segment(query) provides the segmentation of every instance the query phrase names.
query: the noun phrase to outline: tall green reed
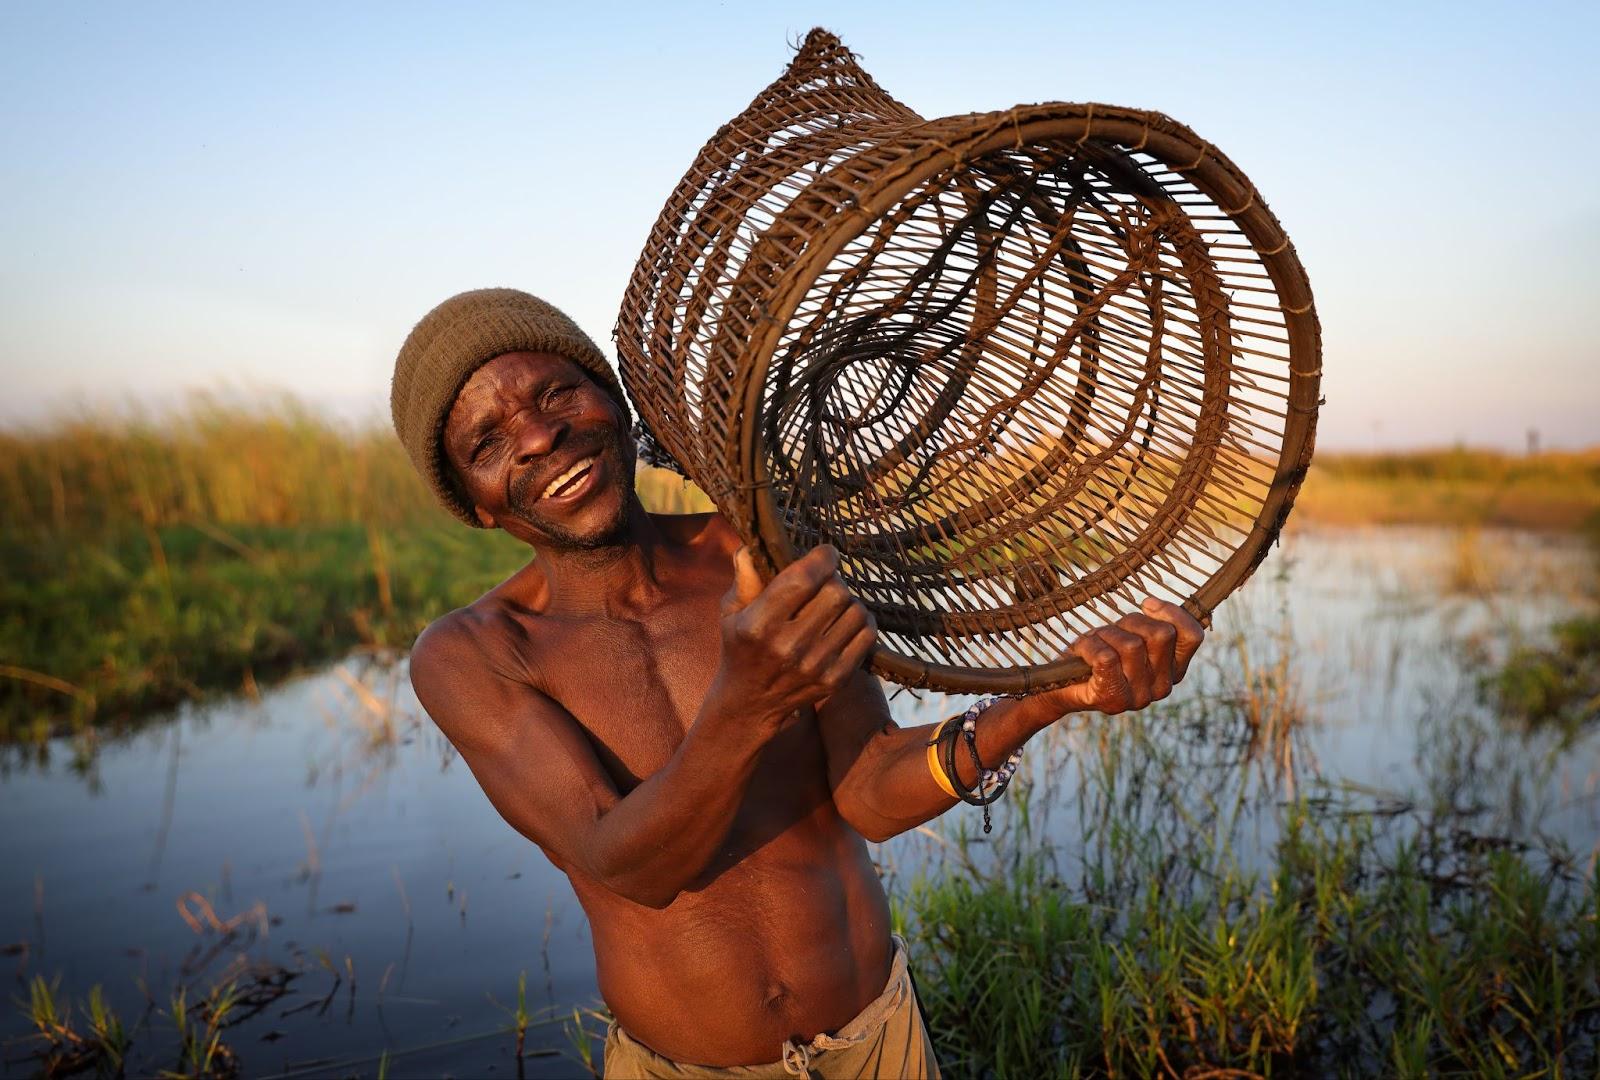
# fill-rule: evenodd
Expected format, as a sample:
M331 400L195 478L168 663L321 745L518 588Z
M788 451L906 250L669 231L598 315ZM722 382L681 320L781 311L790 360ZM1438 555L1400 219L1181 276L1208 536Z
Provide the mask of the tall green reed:
M956 820L894 890L897 920L910 936L919 985L939 1052L951 1074L996 1076L1587 1075L1600 1065L1600 885L1595 864L1499 835L1504 819L1459 799L1461 783L1479 783L1480 798L1495 797L1483 780L1501 748L1491 717L1442 717L1422 736L1429 786L1420 799L1396 801L1308 776L1292 789L1249 754L1262 723L1284 727L1291 742L1303 737L1304 713L1262 719L1261 703L1293 702L1296 693L1251 697L1248 671L1142 714L1049 733L1001 826L986 844Z

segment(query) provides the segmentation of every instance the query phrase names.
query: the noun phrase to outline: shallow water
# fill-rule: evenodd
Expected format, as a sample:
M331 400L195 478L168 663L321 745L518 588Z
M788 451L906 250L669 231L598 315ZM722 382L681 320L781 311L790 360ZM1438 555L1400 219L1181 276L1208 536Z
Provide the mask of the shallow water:
M281 968L296 972L287 992L223 1035L251 1075L370 1075L387 1046L397 1074L515 1075L511 1036L504 1033L520 972L526 972L528 1009L548 1020L529 1031L528 1076L572 1076L571 1007L597 1003L589 934L566 880L492 811L463 763L420 713L401 666L354 658L247 700L184 709L80 760L66 741L51 744L43 761L12 753L0 778L0 935L21 997L32 975L61 976L61 992L77 1001L97 982L129 1025L152 1007L132 1051L142 1071L176 1066L167 997L177 983L206 988L223 976ZM1263 802L1344 782L1427 803L1459 801L1485 833L1550 836L1583 853L1600 841L1600 739L1592 732L1567 746L1552 733L1516 734L1488 724L1474 694L1476 666L1521 634L1536 641L1551 620L1583 603L1594 579L1590 555L1575 539L1503 532L1466 540L1448 530L1385 530L1292 532L1250 583L1221 609L1198 671L1174 699L1224 694L1247 662L1287 689L1299 717L1289 759L1271 750L1242 765ZM1064 845L1074 842L1076 773L1063 763L1092 753L1092 725L1077 726L1030 755L1035 790L1060 803L1047 828ZM892 704L901 723L924 723L956 710L968 699L900 694ZM1202 737L1188 751L1235 762L1239 750ZM0 1035L12 1040L28 1030L20 1009L0 1013ZM26 1044L10 1043L7 1072L27 1073ZM885 863L913 852L915 835L884 850Z

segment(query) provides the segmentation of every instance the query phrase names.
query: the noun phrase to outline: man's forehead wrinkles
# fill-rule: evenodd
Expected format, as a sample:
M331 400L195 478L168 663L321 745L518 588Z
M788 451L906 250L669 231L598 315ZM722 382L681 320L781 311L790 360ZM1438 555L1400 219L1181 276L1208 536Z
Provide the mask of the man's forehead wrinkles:
M490 432L508 416L517 413L524 402L536 399L544 390L560 380L564 373L560 370L549 370L549 365L541 365L545 370L521 366L512 371L486 369L481 377L465 386L457 403L466 421L460 428L464 442L474 442Z

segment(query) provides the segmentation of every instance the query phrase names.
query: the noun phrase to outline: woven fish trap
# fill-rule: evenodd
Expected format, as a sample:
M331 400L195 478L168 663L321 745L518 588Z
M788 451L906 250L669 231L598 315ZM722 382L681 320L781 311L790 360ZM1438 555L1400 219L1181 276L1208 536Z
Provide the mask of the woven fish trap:
M875 615L881 636L872 669L905 685L974 692L1035 692L1083 678L1088 668L1066 650L1081 633L1131 612L1148 593L1177 601L1202 620L1258 566L1282 527L1311 457L1320 373L1320 337L1307 277L1285 233L1247 178L1214 147L1163 114L1095 104L1050 103L926 121L880 89L835 37L813 30L782 76L707 142L662 210L630 281L616 330L622 376L643 420L644 441L708 493L770 575L822 542L840 550L842 578Z

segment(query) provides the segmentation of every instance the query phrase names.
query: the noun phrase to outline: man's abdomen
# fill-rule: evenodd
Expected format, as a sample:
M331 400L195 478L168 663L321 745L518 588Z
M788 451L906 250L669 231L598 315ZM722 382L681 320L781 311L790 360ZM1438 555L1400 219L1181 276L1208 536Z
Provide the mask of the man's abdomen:
M887 901L862 839L839 818L830 801L769 839L751 834L762 822L741 822L729 839L734 850L761 839L766 841L695 889L683 893L665 909L653 910L624 901L604 889L573 879L592 925L601 993L623 1029L661 1055L685 1063L719 1066L775 1062L785 1039L807 1040L842 1026L882 991L891 959Z

